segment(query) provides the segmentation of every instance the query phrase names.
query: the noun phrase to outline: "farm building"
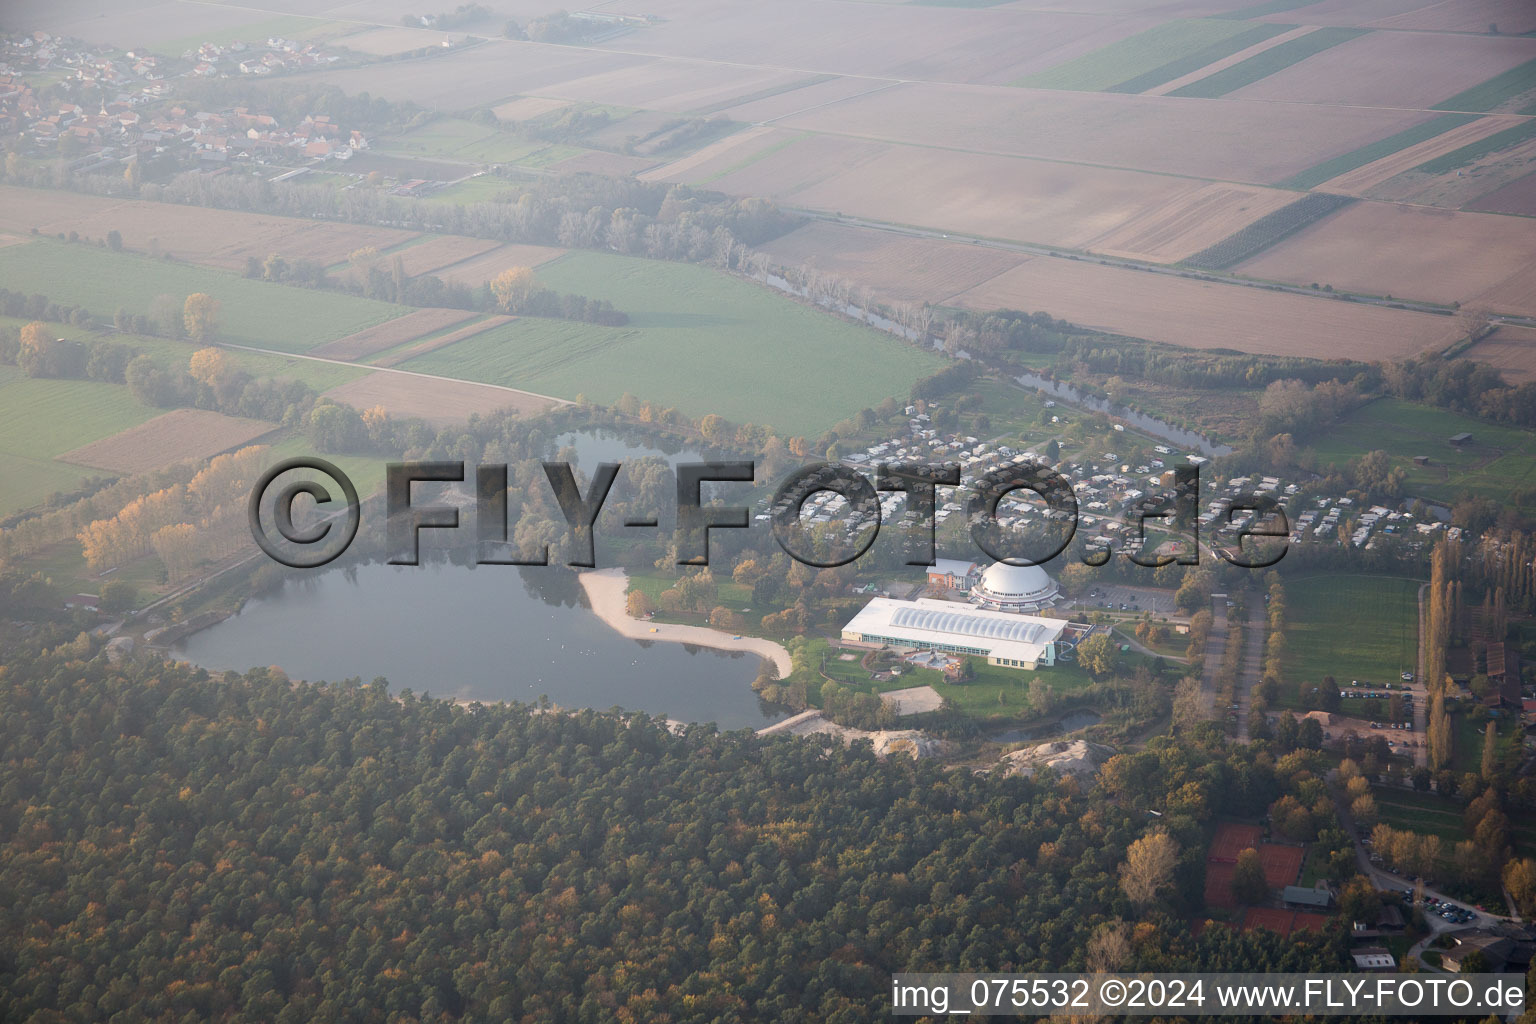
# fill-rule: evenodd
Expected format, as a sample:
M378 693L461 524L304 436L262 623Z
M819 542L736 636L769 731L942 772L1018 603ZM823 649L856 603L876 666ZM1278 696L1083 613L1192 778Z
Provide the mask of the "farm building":
M875 597L841 629L844 641L985 657L991 665L1031 670L1056 663L1056 643L1065 631L1066 621L966 607L949 602L927 599L908 601Z
M969 591L970 601L981 608L996 611L1022 613L1035 613L1053 606L1060 597L1059 586L1041 567L1033 565L1021 566L998 562L987 568Z

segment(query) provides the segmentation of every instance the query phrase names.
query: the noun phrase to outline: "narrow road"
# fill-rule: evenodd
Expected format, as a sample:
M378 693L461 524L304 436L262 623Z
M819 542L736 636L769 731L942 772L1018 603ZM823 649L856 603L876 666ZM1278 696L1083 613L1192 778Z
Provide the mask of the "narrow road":
M1248 594L1248 611L1244 634L1244 653L1236 684L1234 701L1237 705L1238 723L1237 737L1240 742L1250 741L1248 718L1253 690L1262 677L1266 619L1265 604L1257 594Z
M1425 583L1420 586L1417 593L1418 635L1416 673L1410 691L1414 697L1413 720L1416 746L1414 750L1415 762L1418 766L1427 767L1429 763L1429 753L1427 727L1428 705L1429 700L1425 675L1426 669L1426 621L1425 594L1429 584Z
M1228 626L1224 598L1212 598L1213 623L1206 642L1201 697L1209 718L1221 719L1223 709L1218 708L1216 699L1217 689L1217 678L1224 660L1228 634Z

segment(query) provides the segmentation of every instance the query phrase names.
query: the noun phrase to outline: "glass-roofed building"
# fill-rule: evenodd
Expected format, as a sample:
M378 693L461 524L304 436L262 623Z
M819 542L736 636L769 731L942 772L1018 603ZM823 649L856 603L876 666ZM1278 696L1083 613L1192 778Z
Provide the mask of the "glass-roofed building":
M984 609L946 601L923 599L908 601L876 597L842 628L842 638L846 642L885 645L983 657L992 665L1030 670L1056 663L1056 645L1067 625L1065 620Z

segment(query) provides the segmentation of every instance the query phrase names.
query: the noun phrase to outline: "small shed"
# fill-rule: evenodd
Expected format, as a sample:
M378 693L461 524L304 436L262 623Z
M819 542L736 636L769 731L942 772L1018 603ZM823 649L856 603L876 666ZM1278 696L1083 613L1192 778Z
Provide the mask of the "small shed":
M1470 443L1473 435L1469 432L1463 432L1452 436L1448 440L1451 445L1460 447Z

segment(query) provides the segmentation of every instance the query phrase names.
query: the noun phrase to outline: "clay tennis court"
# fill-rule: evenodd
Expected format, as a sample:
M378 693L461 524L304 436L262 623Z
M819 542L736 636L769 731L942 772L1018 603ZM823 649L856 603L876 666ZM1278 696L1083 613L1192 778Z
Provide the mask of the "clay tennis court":
M1213 862L1234 863L1242 850L1258 847L1262 841L1263 831L1260 826L1228 823L1219 825L1208 849L1208 860Z
M1266 882L1272 889L1295 884L1299 876L1304 854L1302 847L1264 843L1257 847L1265 874Z
M1206 866L1205 889L1204 893L1205 905L1212 908L1235 909L1238 905L1232 893L1232 881L1235 870L1234 864L1221 862L1209 862Z

